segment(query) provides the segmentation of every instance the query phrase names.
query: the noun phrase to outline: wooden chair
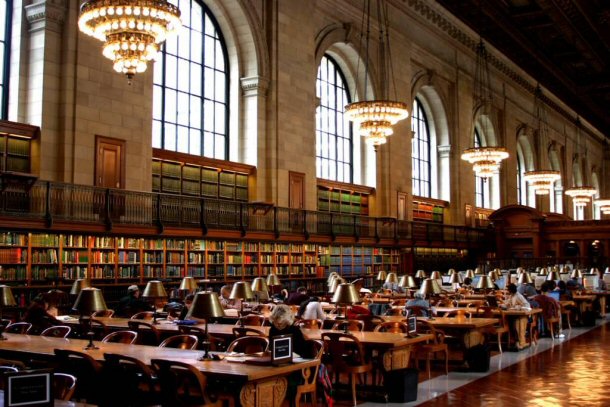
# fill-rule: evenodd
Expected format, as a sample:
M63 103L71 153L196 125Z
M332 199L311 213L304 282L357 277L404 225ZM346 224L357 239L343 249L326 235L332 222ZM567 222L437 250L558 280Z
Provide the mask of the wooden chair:
M301 373L302 375L302 383L297 386L297 390L295 398L295 407L300 407L300 402L304 395L311 394L311 402L312 406L317 406L317 380L320 364L318 363L313 367L302 369ZM324 343L319 340L312 340L311 342L316 360L321 362L322 356L324 352Z
M567 323L568 328L571 332L571 323L572 311L569 306L565 306L560 303L560 311L561 315L562 323L564 322Z
M13 322L9 319L0 319L0 326L1 328L5 328Z
M266 319L263 315L253 314L251 314L246 316L242 317L236 322L236 326L241 326L241 321L243 321L243 324L249 326L264 326Z
M199 343L202 344L205 339L205 333L204 329L198 327L186 325L179 325L178 328L179 333L183 335L195 335L199 339ZM214 336L208 333L207 341L209 342L210 346L209 350L214 351L224 351L226 348L226 344L225 339Z
M373 368L371 361L367 357L360 341L352 335L339 332L324 332L321 337L324 344L325 351L323 359L325 364L333 371L335 378L335 385L339 385L339 373L348 375L351 385L353 406L357 405L356 381L361 374L371 372Z
M413 306L405 306L406 316L428 316L428 310L426 307L411 305Z
M374 332L381 332L402 333L408 333L409 329L408 325L403 322L392 322L388 321L380 324L375 327Z
M71 331L71 327L67 326L58 325L58 326L49 327L41 332L40 336L52 337L59 338L67 338Z
M94 318L109 317L107 318L113 317L115 311L111 309L107 309L107 310L96 311L91 314L91 317Z
M124 406L139 406L156 404L159 394L158 383L155 372L152 368L138 359L125 355L108 353L104 353L105 364L104 365L104 371L105 383L111 387L113 394L120 394L120 404ZM114 400L108 400L110 405L116 402L116 396Z
M94 333L94 339L99 340L104 337L108 334L109 330L106 324L99 320L92 317L91 318L85 317L81 317L79 320L79 324L80 336L85 337L89 330Z
M74 394L77 380L75 376L69 374L61 373L53 373L53 394L55 399L59 400L63 400L67 401L71 399Z
M298 321L297 325L302 328L309 329L322 329L323 325L323 321L319 319L303 319L299 321Z
M136 314L132 315L130 319L135 320L153 320L154 316L154 312L152 311L141 311L143 312L134 313Z
M199 341L196 335L174 335L162 341L159 347L173 348L177 349L188 350L192 350L196 349Z
M32 325L31 323L25 322L18 322L10 324L9 324L6 328L4 332L6 333L21 334L27 334L30 329L31 329Z
M507 322L505 314L501 311L500 318L500 324L485 329L485 332L497 336L498 346L500 353L502 353L502 341L501 343L502 336L506 334L508 337L509 331L509 326ZM498 315L493 313L493 308L486 306L479 306L473 316L483 318L498 318Z
M231 342L227 348L227 353L233 352L240 353L250 354L255 353L262 352L266 351L269 345L269 341L267 337L261 336L246 336L237 338Z
M129 329L138 333L137 344L147 345L158 346L160 342L160 334L157 328L153 325L149 323L141 321L129 320L128 325Z
M113 343L132 344L136 342L138 334L135 331L123 330L120 331L116 331L109 334L104 337L101 341L107 343Z
M237 338L245 336L266 336L265 332L264 331L253 328L249 328L245 327L244 328L238 327L233 327L232 331L233 335Z
M364 330L364 321L358 320L346 320L344 321L339 321L334 324L332 328L332 330L338 331L347 329L349 331L360 331L360 332Z
M3 379L1 380L0 381L0 390L3 390L4 388L4 384L5 380L3 378L4 373L11 373L18 372L18 370L16 367L10 366L0 366L0 379Z
M391 307L393 308L388 308L384 313L384 315L389 316L403 316L403 308L397 308Z
M78 385L73 396L77 399L85 399L87 403L96 404L100 404L103 398L103 392L109 390L99 385L99 379L102 369L102 365L92 357L85 353L71 350L59 349L54 350L58 366L57 370L62 373L66 373L74 376L78 378Z
M375 327L381 323L385 322L385 321L382 317L374 315L357 315L356 319L364 322L364 331L373 331Z
M416 357L420 354L426 354L426 367L429 379L431 378L430 358L439 352L443 352L445 356L445 370L448 375L448 359L449 353L448 346L445 342L445 334L441 331L436 329L425 321L418 321L418 332L428 332L433 335L433 341L418 345L415 352Z
M212 402L209 397L206 390L207 382L207 377L194 366L190 364L172 360L152 359L151 364L156 371L159 380L161 392L161 400L163 406L189 406L193 405L202 406L221 406L220 401Z

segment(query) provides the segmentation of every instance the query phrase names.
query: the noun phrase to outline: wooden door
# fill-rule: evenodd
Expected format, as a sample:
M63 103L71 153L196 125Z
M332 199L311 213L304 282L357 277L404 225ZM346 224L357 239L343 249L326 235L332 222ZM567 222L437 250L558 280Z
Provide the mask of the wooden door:
M305 193L305 174L289 171L289 207L295 209L304 209Z
M125 164L125 141L100 136L96 136L95 182L95 186L106 188L114 188L123 189L125 186L125 176L124 172Z

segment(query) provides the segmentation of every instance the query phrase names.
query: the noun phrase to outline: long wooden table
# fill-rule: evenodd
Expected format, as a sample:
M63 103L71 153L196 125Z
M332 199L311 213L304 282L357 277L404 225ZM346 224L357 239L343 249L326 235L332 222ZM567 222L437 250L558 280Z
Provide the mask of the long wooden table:
M129 345L114 343L95 343L100 348L96 350L83 350L89 341L77 339L69 339L13 334L5 334L8 340L0 341L0 355L4 357L25 360L36 359L54 361L54 349L65 349L85 352L96 360L104 361L103 353L115 353L130 356L138 359L145 363L150 364L151 359L167 359L179 361L191 364L208 376L221 380L229 378L239 384L240 391L238 396L242 406L269 406L280 407L285 397L287 386L286 376L293 372L314 366L320 361L302 358L294 363L280 366L269 366L253 365L242 363L233 363L225 360L217 361L198 361L203 352L139 345Z

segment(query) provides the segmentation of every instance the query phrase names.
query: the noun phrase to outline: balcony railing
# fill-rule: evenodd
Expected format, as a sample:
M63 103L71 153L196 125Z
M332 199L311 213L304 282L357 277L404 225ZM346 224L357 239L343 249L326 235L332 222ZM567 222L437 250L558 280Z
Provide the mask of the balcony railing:
M43 181L38 181L29 188L6 188L0 192L0 216L6 216L46 220L48 226L57 221L82 222L105 225L109 231L115 225L154 226L162 230L166 227L200 228L205 235L210 229L240 231L243 237L249 232L273 232L277 238L283 234L301 234L307 239L312 235L328 236L334 239L340 236L352 237L356 239L365 238L444 242L455 242L471 244L479 244L485 240L485 230L480 229L421 222L399 221L393 218L381 218L284 208L268 204L239 202L186 196L100 188L96 187Z

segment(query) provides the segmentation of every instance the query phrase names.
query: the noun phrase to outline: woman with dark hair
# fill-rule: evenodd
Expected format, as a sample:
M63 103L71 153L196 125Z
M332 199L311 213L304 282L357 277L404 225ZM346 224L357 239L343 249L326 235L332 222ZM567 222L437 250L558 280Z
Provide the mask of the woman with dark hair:
M55 317L48 312L48 304L42 295L40 295L33 299L24 316L24 321L32 324L32 326L28 332L30 334L36 335L40 334L43 330L52 326L62 324Z
M302 302L297 313L297 317L304 319L313 319L324 320L326 319L326 315L322 308L322 306L318 297L313 296L303 302Z

